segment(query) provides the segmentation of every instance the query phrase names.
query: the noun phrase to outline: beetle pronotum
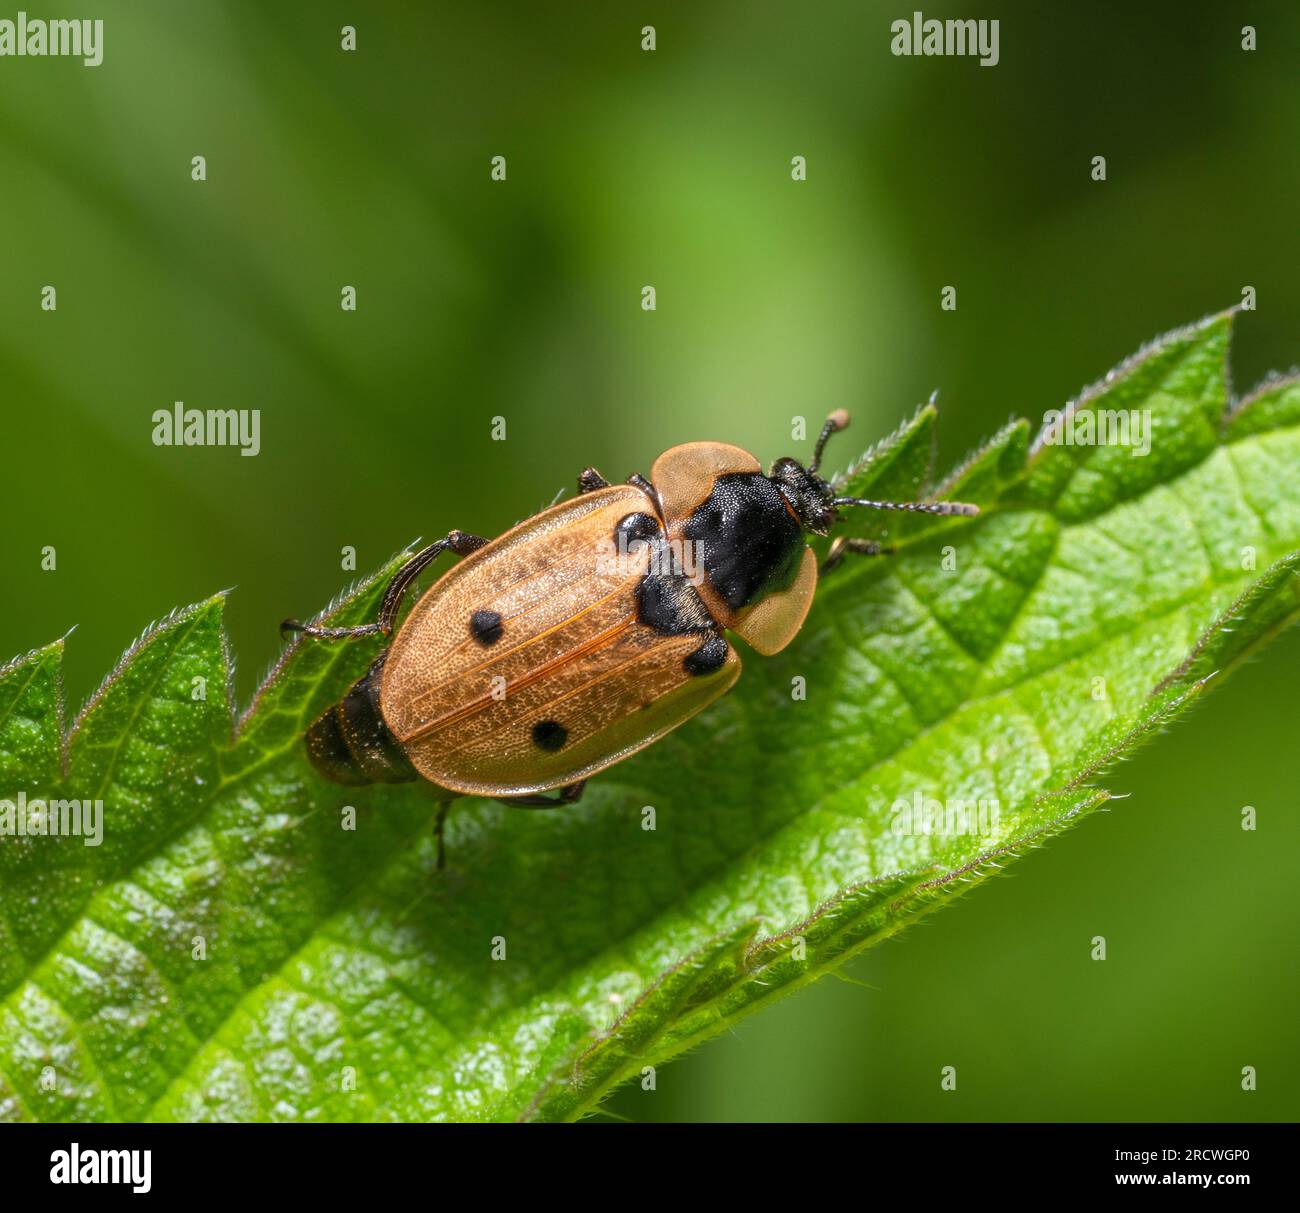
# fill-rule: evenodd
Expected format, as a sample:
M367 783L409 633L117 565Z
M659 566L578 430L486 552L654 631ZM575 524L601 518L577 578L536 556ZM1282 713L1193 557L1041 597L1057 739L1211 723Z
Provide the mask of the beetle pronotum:
M848 414L837 410L824 423L808 466L782 457L765 476L753 455L731 444L700 442L673 447L655 460L649 480L639 474L613 486L591 467L580 474L577 496L550 507L492 541L456 530L412 555L387 586L376 623L332 629L285 620L282 628L327 641L379 635L392 639L362 678L306 731L307 754L320 772L337 783L404 782L422 778L454 793L494 797L517 805L544 807L576 802L587 779L668 733L731 688L742 665L725 632L732 630L763 656L780 652L797 634L810 607L818 579L818 563L805 535L826 535L847 506L970 517L978 507L956 502L891 502L839 496L817 473L828 437L848 425ZM426 591L394 634L399 608L420 573L445 550L464 558ZM866 539L839 537L832 545L823 572L849 553L880 555L890 550Z

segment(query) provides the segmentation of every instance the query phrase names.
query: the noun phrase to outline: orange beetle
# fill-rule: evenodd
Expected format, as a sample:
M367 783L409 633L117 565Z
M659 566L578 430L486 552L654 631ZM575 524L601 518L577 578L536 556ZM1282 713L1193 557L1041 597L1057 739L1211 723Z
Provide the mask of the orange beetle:
M531 807L574 803L588 778L652 743L726 692L740 676L741 660L725 636L732 630L763 656L781 651L797 634L810 607L818 579L817 559L804 536L828 534L841 507L856 506L947 515L975 515L977 507L953 502L893 503L841 497L816 473L829 436L849 423L841 410L826 420L808 467L780 458L766 476L754 456L731 444L699 442L674 447L655 460L649 481L639 474L613 486L590 467L579 476L579 494L528 519L493 541L455 530L412 556L388 585L376 624L330 629L286 620L282 628L325 640L392 634L403 598L422 570L447 549L464 558L425 592L365 676L307 730L310 761L328 778L345 785L424 779L458 794L488 796ZM864 539L839 538L824 568L851 552L876 555L888 550Z

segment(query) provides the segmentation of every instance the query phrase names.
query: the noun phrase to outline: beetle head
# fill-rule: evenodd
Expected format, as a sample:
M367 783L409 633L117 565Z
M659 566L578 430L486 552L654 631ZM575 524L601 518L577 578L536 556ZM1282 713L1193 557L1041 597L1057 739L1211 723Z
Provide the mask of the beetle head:
M850 419L846 410L833 411L824 424L815 445L813 457L806 468L790 456L780 459L773 465L770 477L776 484L805 529L817 535L826 535L836 519L833 487L817 474L826 444L832 434L847 427Z
M818 476L811 467L806 468L793 458L785 457L775 461L769 477L776 484L805 529L817 535L827 535L836 518L836 511L833 504L834 492L829 483Z
M837 520L839 508L851 506L945 516L975 516L980 512L976 505L957 502L901 502L879 501L853 497L837 497L831 484L817 474L826 443L832 434L849 426L849 414L844 410L836 410L826 420L815 445L813 460L805 467L790 457L781 458L773 465L770 478L778 487L805 529L817 535L826 535Z

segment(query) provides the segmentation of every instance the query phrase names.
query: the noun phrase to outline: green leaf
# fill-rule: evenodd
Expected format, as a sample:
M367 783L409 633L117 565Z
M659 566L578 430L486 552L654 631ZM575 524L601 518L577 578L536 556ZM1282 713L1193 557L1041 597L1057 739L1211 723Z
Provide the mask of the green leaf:
M937 487L985 507L978 520L851 513L853 527L899 546L895 558L852 560L827 579L799 640L772 660L751 655L737 691L678 732L596 780L583 803L556 813L523 813L492 802L460 801L448 824L449 869L439 873L431 827L437 790L421 786L346 789L323 782L306 764L300 739L308 722L363 672L378 648L371 642L293 644L234 726L220 596L171 616L138 641L64 736L59 688L62 641L0 670L0 798L103 800L103 845L74 836L0 836L0 1115L14 1119L566 1119L588 1114L611 1089L816 978L1085 816L1109 795L1099 780L1111 762L1157 732L1300 611L1300 384L1278 379L1230 408L1225 375L1229 314L1159 340L1072 405L1074 422L1115 409L1150 410L1152 449L1029 443L1027 422L1012 422ZM935 410L929 405L839 481L843 492L910 497L932 482ZM338 624L371 619L399 556L322 616ZM986 814L926 831L908 807L983 802Z

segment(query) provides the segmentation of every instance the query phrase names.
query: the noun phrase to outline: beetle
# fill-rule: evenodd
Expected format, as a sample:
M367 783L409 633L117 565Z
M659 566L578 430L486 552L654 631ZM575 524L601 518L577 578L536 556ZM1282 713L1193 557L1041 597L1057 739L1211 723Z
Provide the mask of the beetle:
M761 655L777 654L797 635L811 605L820 572L807 535L826 536L847 506L972 517L978 507L958 502L895 502L836 496L831 484L817 474L827 440L848 425L848 413L838 409L825 421L807 467L790 457L778 459L766 475L753 455L735 445L700 441L671 448L656 459L648 479L638 473L616 486L589 467L578 476L578 494L527 519L493 541L457 530L416 552L390 579L374 624L327 628L286 619L280 628L327 642L380 635L390 642L342 699L313 722L305 734L309 759L324 777L344 785L425 780L455 794L484 796L531 808L576 803L590 777L654 742L728 691L740 676L741 660L726 634L733 631ZM395 632L399 609L418 576L448 550L463 559L427 589ZM880 556L893 550L870 540L838 536L821 572L851 553ZM444 803L436 826L441 865Z

